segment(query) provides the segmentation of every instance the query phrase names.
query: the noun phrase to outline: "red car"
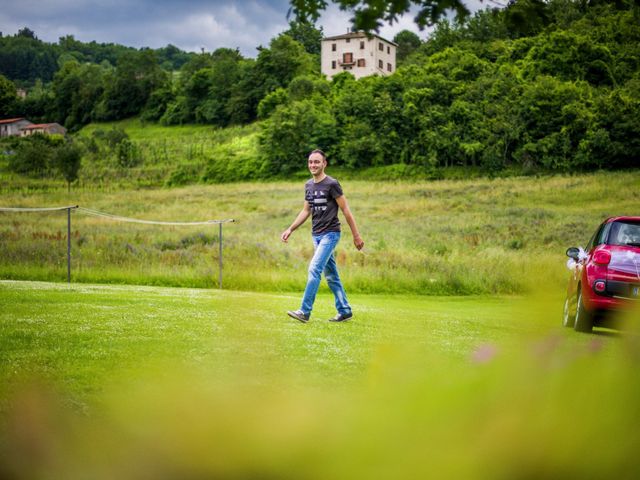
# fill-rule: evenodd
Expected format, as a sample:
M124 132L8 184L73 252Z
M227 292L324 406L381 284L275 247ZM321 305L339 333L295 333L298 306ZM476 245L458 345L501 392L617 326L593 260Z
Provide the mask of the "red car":
M613 317L609 313L629 307L640 300L640 217L610 217L600 225L584 250L574 247L568 249L566 253L570 259L568 265L572 271L568 286L566 300L564 306L563 325L582 332L590 332L594 326L606 326Z

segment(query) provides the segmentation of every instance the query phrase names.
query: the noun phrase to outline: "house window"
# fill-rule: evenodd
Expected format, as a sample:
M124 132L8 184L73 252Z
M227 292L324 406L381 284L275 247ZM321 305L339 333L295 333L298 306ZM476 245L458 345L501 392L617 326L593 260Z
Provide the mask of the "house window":
M379 49L380 51L384 51L384 47L382 42L379 42Z
M336 69L336 61L334 61L336 60L332 61L332 69Z
M392 65L389 63L387 63L387 69L390 73L392 70Z
M333 43L332 46L332 51L336 51L337 47L335 43Z
M363 58L357 60L357 66L360 67L365 67L365 59L361 59Z
M343 64L349 64L353 63L353 54L351 53L344 53L343 56Z
M346 38L346 43L350 43L350 38Z
M383 61L381 60L379 60L379 68L382 69L383 69Z
M390 48L391 47L387 46L387 53L390 54Z
M365 43L366 42L362 41L360 43L360 49L364 49L365 47Z

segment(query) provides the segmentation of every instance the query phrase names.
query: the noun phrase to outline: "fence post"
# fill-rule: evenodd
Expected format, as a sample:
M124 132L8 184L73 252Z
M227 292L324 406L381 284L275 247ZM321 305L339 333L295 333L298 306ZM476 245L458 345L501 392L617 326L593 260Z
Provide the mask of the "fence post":
M222 223L219 223L219 289L222 289L223 271L223 258L222 260L223 244L222 245L223 240L222 230L223 226Z
M67 267L67 280L70 284L71 266L71 208L68 208L67 211Z

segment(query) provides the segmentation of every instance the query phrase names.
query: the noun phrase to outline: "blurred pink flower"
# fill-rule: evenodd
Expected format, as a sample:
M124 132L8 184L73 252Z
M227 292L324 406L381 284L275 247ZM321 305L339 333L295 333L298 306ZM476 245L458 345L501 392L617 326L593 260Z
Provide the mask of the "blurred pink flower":
M471 357L472 362L475 363L482 364L487 363L493 359L498 353L498 349L495 345L489 344L482 344L477 347L472 354Z

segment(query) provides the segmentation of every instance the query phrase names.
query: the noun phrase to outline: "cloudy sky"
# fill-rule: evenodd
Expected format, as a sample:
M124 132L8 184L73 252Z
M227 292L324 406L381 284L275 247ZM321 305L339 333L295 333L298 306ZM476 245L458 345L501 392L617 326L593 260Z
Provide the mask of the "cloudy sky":
M66 35L74 35L76 39L83 41L112 42L129 46L158 48L171 44L188 51L212 51L220 47L239 48L244 56L255 57L257 45L267 46L270 39L289 27L286 15L289 8L288 0L43 0L17 0L4 2L0 12L0 32L5 35L15 34L20 28L27 26L41 39L50 42L57 42L59 37ZM349 23L350 14L342 11L329 2L330 6L318 22L327 36L345 33ZM409 14L393 25L383 27L380 32L383 37L391 39L399 30L406 29L414 31L422 38L426 38L427 32L419 30L413 23L413 15ZM469 4L478 4L478 0L471 0Z

